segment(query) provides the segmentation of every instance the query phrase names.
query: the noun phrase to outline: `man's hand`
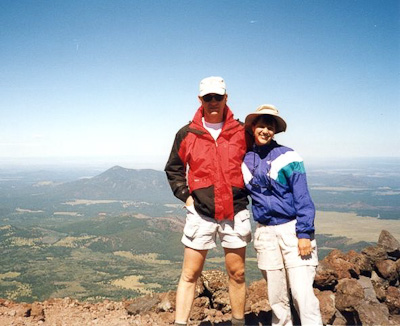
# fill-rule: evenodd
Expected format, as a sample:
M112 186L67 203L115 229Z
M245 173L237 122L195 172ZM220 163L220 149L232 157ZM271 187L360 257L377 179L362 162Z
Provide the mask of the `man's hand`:
M298 240L298 244L299 254L302 256L307 256L311 255L312 251L311 242L311 240L306 238L301 238L299 239Z
M192 206L194 203L193 197L191 196L189 196L186 201L186 206Z

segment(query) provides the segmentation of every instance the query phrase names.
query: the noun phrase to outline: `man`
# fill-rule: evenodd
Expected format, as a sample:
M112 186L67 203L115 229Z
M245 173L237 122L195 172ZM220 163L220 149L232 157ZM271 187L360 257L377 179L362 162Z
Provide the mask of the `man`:
M232 325L244 325L245 291L245 258L246 246L251 240L250 214L246 208L248 203L241 170L241 166L246 150L245 130L241 123L234 119L233 114L227 105L226 85L222 77L207 77L200 82L200 92L198 97L201 105L191 122L178 131L165 170L174 195L186 204L187 215L182 242L185 246L182 272L177 291L175 325L186 325L194 298L196 282L202 271L208 250L216 247L215 239L218 233L225 255L225 262L229 280L229 293L232 310Z

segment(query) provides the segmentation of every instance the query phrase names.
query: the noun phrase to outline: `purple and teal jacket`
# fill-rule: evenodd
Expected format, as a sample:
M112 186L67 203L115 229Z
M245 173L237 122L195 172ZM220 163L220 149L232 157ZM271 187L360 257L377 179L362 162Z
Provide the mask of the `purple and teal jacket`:
M313 237L314 231L315 207L310 196L307 184L306 175L302 158L293 150L287 147L280 145L272 140L269 145L261 146L253 145L252 149L246 153L242 166L242 170L246 187L252 199L252 207L253 217L255 221L263 225L278 225L289 222L296 219L296 232L298 238L309 238Z

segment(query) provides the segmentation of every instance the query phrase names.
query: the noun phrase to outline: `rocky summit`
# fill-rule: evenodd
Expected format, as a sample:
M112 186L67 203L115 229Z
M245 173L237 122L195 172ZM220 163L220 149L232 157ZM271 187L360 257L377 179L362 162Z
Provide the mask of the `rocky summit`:
M365 247L361 252L350 251L346 253L333 249L319 264L314 284L314 290L319 300L324 325L400 325L400 243L388 231L382 230L376 246ZM47 301L29 304L12 302L8 300L0 299L0 325L46 325L59 326L82 325L116 326L135 325L172 325L174 320L175 292L168 292L148 295L120 302L105 301L97 303L80 302L70 298L51 299ZM230 325L231 313L228 291L227 276L223 271L209 270L203 272L196 287L196 294L189 325ZM246 325L271 325L271 309L268 302L266 280L260 280L249 285L247 290L246 313ZM295 324L300 324L293 307Z

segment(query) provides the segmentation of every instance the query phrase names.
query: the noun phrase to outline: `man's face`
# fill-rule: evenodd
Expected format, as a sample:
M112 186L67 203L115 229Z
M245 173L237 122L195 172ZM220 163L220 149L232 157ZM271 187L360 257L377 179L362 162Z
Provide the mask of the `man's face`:
M224 121L224 110L226 105L227 99L227 94L223 95L213 94L208 94L201 97L199 95L199 99L204 109L204 118L206 122L213 123L218 123Z

